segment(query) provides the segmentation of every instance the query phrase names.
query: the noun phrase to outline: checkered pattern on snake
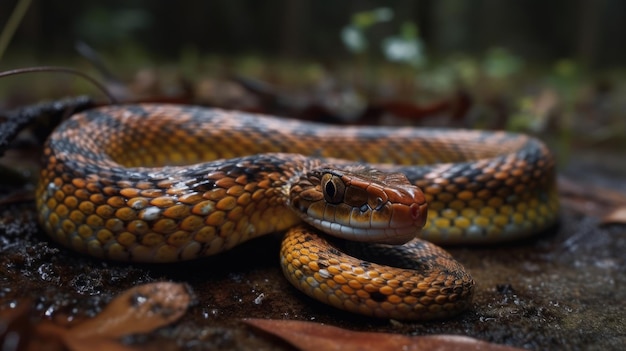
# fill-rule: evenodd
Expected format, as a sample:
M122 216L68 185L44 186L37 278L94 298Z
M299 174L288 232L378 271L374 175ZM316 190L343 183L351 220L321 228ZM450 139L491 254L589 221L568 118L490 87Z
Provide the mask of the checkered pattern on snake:
M544 143L525 135L500 132L392 127L337 127L245 113L187 106L147 104L103 107L75 115L60 125L47 141L36 199L42 226L53 239L74 250L107 259L149 262L186 260L222 252L252 238L278 231L287 231L280 251L282 268L289 281L305 293L328 304L357 313L386 318L422 320L452 316L470 306L474 280L448 253L433 244L487 243L510 240L538 233L555 222L558 210L553 159ZM368 260L354 257L344 240L369 242L359 245L358 255L366 255ZM334 239L320 232L344 238Z

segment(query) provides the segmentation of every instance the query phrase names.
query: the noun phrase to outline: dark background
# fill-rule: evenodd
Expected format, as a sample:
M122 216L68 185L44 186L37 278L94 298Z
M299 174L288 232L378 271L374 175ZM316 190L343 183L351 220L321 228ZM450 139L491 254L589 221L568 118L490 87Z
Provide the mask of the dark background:
M531 61L548 61L571 57L591 68L618 66L626 59L626 46L622 44L626 29L626 3L619 0L594 0L516 1L484 0L462 1L453 0L347 1L305 1L271 0L261 2L241 0L219 1L183 1L179 2L139 0L125 1L91 1L69 0L61 2L33 1L15 36L9 53L28 53L42 63L51 57L75 55L73 47L77 40L83 40L101 52L115 54L131 45L161 59L177 59L183 50L194 49L202 53L235 55L252 54L273 57L302 58L321 60L339 60L349 55L340 38L341 28L348 24L353 13L380 7L388 7L394 11L394 20L373 26L367 31L371 39L382 38L398 32L400 22L411 21L419 27L419 35L431 55L441 56L459 53L478 55L493 47L503 47ZM16 1L6 0L0 2L0 24L5 23Z

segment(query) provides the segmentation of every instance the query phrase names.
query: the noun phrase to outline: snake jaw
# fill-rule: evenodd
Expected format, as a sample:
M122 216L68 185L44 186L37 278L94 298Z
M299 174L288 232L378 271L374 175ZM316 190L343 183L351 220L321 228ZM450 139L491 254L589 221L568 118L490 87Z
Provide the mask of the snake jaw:
M404 244L414 239L419 233L421 229L414 227L388 228L359 228L343 225L338 223L315 219L306 218L305 222L324 232L343 239L361 242L371 242L383 244L398 245Z
M305 222L329 234L349 240L365 242L374 242L390 244L403 244L415 238L420 232L426 222L427 208L425 197L419 188L410 184L404 175L394 173L390 174L371 169L357 168L352 171L339 171L325 168L304 174L297 183L292 186L289 196L289 203Z

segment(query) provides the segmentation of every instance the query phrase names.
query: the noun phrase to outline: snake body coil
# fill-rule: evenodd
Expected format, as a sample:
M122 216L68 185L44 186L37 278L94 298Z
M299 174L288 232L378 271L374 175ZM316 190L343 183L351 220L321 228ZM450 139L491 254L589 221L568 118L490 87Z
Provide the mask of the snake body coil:
M104 107L78 114L61 124L49 139L44 152L44 165L36 192L40 221L48 234L67 247L98 257L129 261L162 262L191 259L219 253L252 238L289 228L281 248L281 265L288 279L308 295L340 308L369 315L400 319L426 319L448 317L470 306L474 282L461 266L439 247L414 237L421 231L420 238L443 244L480 243L510 240L539 232L555 222L558 208L554 176L554 161L544 144L528 136L508 133L459 130L369 127L334 127L263 116L193 107L154 104ZM318 235L317 230L351 240L384 243L359 245L374 262L359 260L345 253L345 243ZM385 245L409 242L403 246Z

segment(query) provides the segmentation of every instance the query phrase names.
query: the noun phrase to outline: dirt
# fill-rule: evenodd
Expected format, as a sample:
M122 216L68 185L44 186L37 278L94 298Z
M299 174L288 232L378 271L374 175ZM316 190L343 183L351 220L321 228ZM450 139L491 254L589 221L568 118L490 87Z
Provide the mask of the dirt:
M470 271L477 283L473 307L462 315L450 320L422 323L405 323L367 318L342 312L306 297L290 285L283 277L278 264L280 233L256 239L217 257L170 265L138 265L107 262L76 254L52 242L38 227L32 199L25 199L0 207L0 311L25 303L32 304L34 318L67 323L96 315L115 295L138 284L163 280L188 283L195 295L195 303L179 322L146 335L128 337L124 342L167 349L181 348L195 350L218 349L261 350L289 349L288 345L248 327L241 322L243 318L268 318L313 321L356 330L378 331L410 335L451 334L465 335L491 342L534 350L622 350L626 344L626 225L601 226L598 219L564 207L559 225L529 240L490 247L453 247L448 249ZM623 189L624 169L607 169L606 160L589 155L578 158L562 169L562 175L581 182ZM33 184L9 185L8 178L0 196L22 190L28 195ZM620 164L617 156L612 164Z

